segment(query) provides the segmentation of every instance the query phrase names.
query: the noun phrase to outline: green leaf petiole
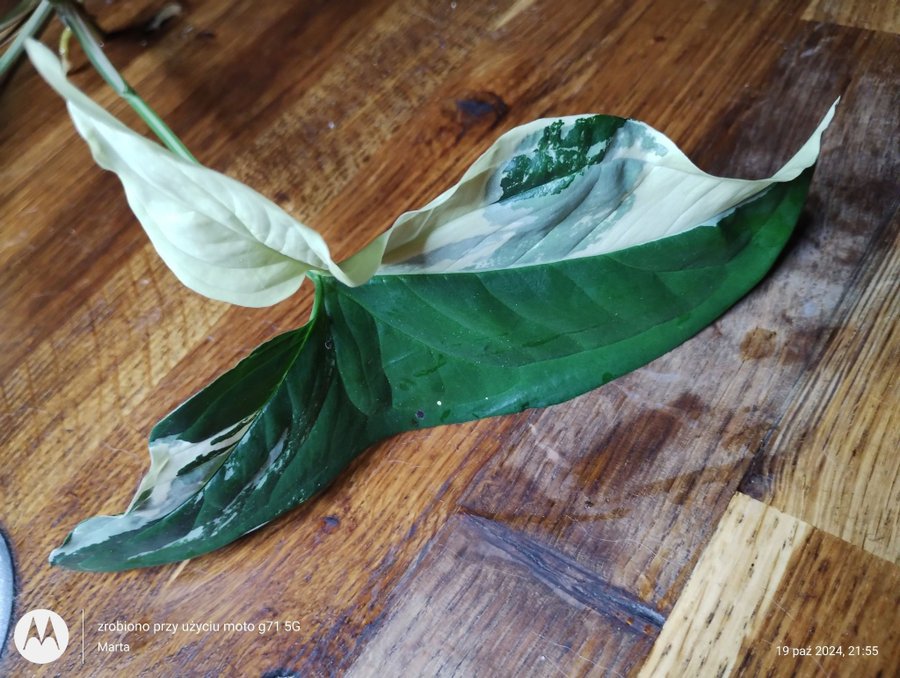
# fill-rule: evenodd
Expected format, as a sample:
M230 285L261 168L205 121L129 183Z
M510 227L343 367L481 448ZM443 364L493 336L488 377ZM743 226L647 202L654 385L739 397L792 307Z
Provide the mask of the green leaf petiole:
M102 49L102 38L93 22L79 4L70 0L49 0L49 4L53 6L64 23L74 34L92 65L104 79L135 111L164 145L181 158L196 164L196 159L179 138L148 104L143 100L108 59Z

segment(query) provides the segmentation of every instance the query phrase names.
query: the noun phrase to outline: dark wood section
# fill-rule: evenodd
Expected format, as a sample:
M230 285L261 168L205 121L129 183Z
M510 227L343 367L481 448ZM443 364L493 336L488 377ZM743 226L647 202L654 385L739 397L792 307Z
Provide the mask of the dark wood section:
M339 258L351 253L384 230L403 211L423 204L448 187L503 130L542 116L602 111L642 119L664 131L706 171L752 178L766 176L787 160L841 95L795 238L763 283L703 333L644 368L568 403L540 411L402 435L368 450L322 496L219 552L178 565L116 574L84 574L49 567L46 556L83 517L123 510L147 465L146 434L157 419L260 342L306 320L311 287L273 308L250 310L210 301L183 288L160 261L128 209L117 178L96 169L56 95L23 63L0 94L0 520L17 565L14 621L27 610L49 606L69 622L72 646L56 664L28 665L9 644L0 656L0 675L72 676L591 675L898 675L898 379L899 48L897 3L809 1L733 2L496 0L491 2L405 0L264 2L193 0L157 33L143 30L162 2L87 1L109 34L107 54L203 162L250 184L323 233ZM878 658L815 662L777 654L778 645L879 646ZM242 624L280 620L280 633L229 629L146 632L98 628L106 622ZM137 129L142 125L74 51L74 81ZM100 652L102 642L130 644L129 652Z
M589 570L490 520L465 515L453 517L437 535L426 553L417 572L390 607L383 624L366 647L350 674L355 676L386 675L475 675L488 670L518 676L620 674L639 664L652 645L664 620L661 614L644 605L626 591L616 589Z

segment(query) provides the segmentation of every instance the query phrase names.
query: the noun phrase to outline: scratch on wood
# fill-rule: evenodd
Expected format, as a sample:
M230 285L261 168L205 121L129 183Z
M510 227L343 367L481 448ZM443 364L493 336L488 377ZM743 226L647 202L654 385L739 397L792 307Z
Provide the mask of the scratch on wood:
M630 593L610 584L577 562L518 531L486 518L470 514L463 514L464 519L490 543L519 565L525 567L531 576L561 594L620 623L623 627L637 633L655 635L665 622L665 616ZM635 619L645 623L636 624Z
M675 568L681 567L677 562L662 555L661 549L655 550L644 543L644 539L638 540L630 538L620 538L616 539L610 538L603 538L591 535L583 525L569 514L565 514L565 517L572 521L578 529L582 530L587 537L593 541L614 544L632 544L638 548L642 548L649 552L653 557L658 558ZM657 540L657 543L663 544L663 540Z

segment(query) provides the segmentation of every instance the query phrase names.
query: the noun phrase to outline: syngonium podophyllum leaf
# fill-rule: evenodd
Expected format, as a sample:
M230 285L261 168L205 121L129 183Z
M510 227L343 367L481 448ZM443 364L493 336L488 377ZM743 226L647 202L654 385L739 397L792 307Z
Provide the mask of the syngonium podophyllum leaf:
M150 435L151 468L124 515L95 517L80 524L51 556L52 562L79 569L110 570L158 564L199 555L231 542L315 494L370 444L401 431L507 413L564 401L639 367L691 337L725 311L761 279L784 246L800 213L824 130L834 109L791 161L771 178L759 181L716 178L700 171L662 134L637 121L594 115L537 121L507 132L470 167L459 183L421 209L401 216L390 230L341 265L334 262L320 237L252 190L213 171L184 161L127 129L65 80L52 58L33 45L29 49L43 74L68 101L72 116L100 164L118 173L137 215L178 276L199 291L241 303L275 301L298 286L301 275L313 278L317 297L307 325L272 339L162 420ZM257 264L267 273L252 278Z

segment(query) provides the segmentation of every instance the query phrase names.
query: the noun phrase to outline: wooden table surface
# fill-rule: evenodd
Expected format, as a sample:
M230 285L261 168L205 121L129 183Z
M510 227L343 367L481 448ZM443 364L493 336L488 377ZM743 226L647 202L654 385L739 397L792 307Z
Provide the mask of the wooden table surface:
M180 564L115 574L80 573L48 566L47 555L81 518L123 510L147 464L146 435L159 417L268 337L304 322L312 286L273 308L250 310L210 301L183 288L161 262L128 209L116 177L96 169L56 95L24 63L0 97L0 526L11 542L17 569L14 620L32 608L52 608L70 624L70 649L54 665L28 665L8 640L0 661L0 675L129 676L513 676L900 675L900 481L898 238L900 6L891 0L676 1L424 0L232 2L193 0L157 34L139 28L163 2L87 2L110 36L107 54L204 163L247 182L323 233L341 258L456 181L464 168L503 131L538 117L599 111L638 118L665 132L708 172L753 178L766 176L792 155L838 96L842 96L795 236L764 283L700 335L640 370L563 405L479 422L404 434L368 450L320 497L219 552ZM131 124L140 125L75 51L73 80ZM154 632L100 630L108 623L253 624L255 630ZM100 652L98 643L128 643L129 652ZM258 633L261 622L281 620L280 632ZM814 655L821 646L841 646L844 656Z

